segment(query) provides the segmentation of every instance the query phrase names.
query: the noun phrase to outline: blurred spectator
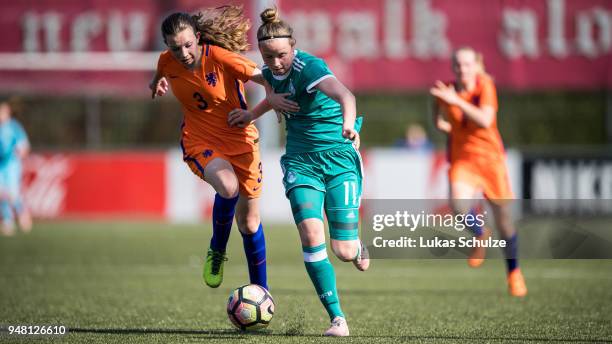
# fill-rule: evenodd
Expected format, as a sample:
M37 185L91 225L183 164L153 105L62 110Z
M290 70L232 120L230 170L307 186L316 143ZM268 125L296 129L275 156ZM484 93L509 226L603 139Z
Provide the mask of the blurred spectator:
M422 126L418 124L414 123L409 125L408 125L405 131L405 136L395 142L394 146L414 150L425 151L429 151L433 149L433 145L429 139L426 132Z
M0 212L2 216L2 221L1 230L3 235L13 235L15 232L15 213L17 216L19 227L25 232L30 232L32 225L32 220L29 212L23 203L21 192L22 160L29 153L30 145L26 134L23 128L19 122L12 118L12 110L10 101L6 98L0 98Z

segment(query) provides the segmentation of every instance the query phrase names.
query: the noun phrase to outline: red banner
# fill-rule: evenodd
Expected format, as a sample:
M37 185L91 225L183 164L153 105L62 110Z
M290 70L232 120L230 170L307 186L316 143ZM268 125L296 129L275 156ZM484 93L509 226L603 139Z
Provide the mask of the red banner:
M336 74L354 90L391 90L420 89L429 87L434 79L447 79L451 76L449 57L453 50L467 44L483 52L487 69L495 78L500 87L518 89L596 89L612 87L612 3L608 0L477 0L466 1L446 0L313 0L307 1L285 0L280 3L282 16L294 27L299 48L326 58ZM71 62L60 72L41 67L50 61L27 60L26 66L19 65L28 55L9 56L5 53L27 53L31 55L64 52L154 52L164 48L159 33L159 23L167 13L176 9L193 10L199 7L219 5L226 2L185 0L163 2L151 0L126 1L29 0L1 3L0 30L9 33L0 38L0 91L109 92L146 94L146 84L155 65L155 53L129 71L135 59L117 59L108 71L92 66L78 70L79 61ZM246 15L252 18L254 28L260 22L257 13L264 1L244 1ZM84 56L84 60L99 65L100 58ZM106 59L116 59L110 53Z
M24 162L24 197L34 216L44 218L73 217L116 218L126 218L130 217L160 219L164 218L166 206L165 161L165 153L87 153L40 155L33 155Z

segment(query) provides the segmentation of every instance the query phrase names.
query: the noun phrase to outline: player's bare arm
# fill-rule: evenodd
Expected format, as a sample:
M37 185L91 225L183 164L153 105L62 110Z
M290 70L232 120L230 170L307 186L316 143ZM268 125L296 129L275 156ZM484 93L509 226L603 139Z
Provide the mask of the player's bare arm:
M250 124L252 122L260 117L264 114L273 109L265 98L259 103L251 110L242 109L238 108L233 110L229 112L228 117L228 125L231 127L237 126L243 128Z
M339 81L334 76L323 80L315 86L317 89L333 99L341 105L343 113L343 128L342 133L343 137L353 140L356 148L359 148L360 142L359 133L354 128L356 116L356 100L354 95Z
M486 128L490 126L496 114L494 108L490 106L485 106L479 107L468 102L460 97L457 93L453 85L446 85L440 81L436 81L435 85L430 90L430 94L442 100L450 105L453 105L459 107L467 117L481 127Z

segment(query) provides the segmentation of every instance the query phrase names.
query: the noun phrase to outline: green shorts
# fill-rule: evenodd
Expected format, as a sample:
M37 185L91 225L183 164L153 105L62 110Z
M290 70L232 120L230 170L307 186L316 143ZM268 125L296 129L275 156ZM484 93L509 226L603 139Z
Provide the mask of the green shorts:
M281 158L281 166L284 174L283 181L286 195L290 200L295 223L298 224L305 219L316 218L323 220L323 209L328 217L331 238L338 240L358 240L359 207L362 190L362 166L360 154L350 144L343 148L318 152L286 154Z

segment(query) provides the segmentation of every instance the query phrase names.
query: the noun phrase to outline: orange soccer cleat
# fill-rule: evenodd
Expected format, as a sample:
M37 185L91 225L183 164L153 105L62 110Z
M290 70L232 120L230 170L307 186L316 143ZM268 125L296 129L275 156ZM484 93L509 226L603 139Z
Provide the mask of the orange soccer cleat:
M479 246L481 247L474 247L467 260L469 267L476 268L482 265L485 259L486 253L486 247ZM476 238L481 242L488 240L491 235L491 230L483 226L483 230L481 235Z
M516 268L510 272L507 277L509 292L512 296L519 297L523 297L527 295L527 289L525 281L520 268Z

